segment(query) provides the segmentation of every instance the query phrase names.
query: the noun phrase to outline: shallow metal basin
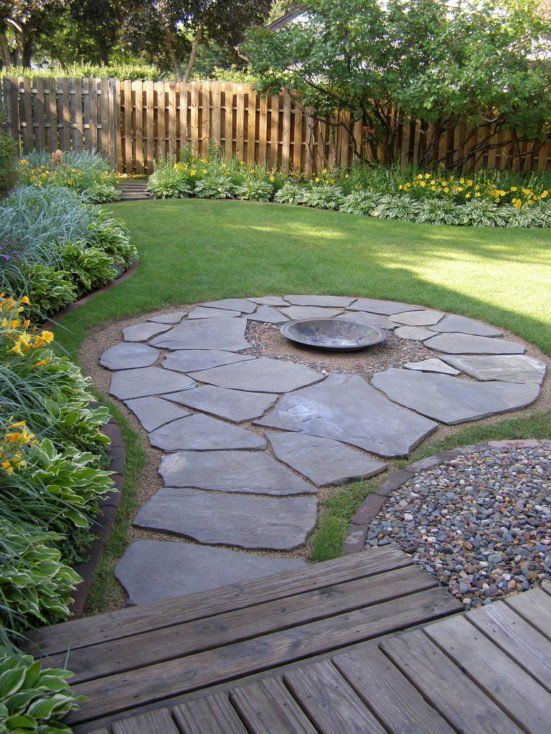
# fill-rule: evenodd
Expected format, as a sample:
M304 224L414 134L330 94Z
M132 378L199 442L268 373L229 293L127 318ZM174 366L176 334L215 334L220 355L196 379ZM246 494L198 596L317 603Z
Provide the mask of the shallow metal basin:
M313 348L340 351L357 351L382 342L386 339L387 333L382 329L356 321L352 319L330 318L316 318L287 322L281 328L281 332L288 340Z

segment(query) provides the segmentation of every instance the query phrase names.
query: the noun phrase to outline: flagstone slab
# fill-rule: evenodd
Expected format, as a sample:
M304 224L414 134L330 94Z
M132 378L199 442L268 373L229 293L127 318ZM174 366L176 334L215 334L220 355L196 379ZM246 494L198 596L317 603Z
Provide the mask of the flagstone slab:
M176 534L193 539L205 544L228 545L251 549L288 551L295 549L304 543L316 525L317 515L317 500L313 497L263 497L250 495L219 493L186 488L163 488L140 510L134 522L135 526Z
M435 333L424 327L412 326L399 326L394 332L397 337L404 339L409 339L419 341L424 341L435 335L433 334Z
M213 385L207 385L183 391L167 396L171 400L183 405L216 415L238 423L260 417L277 400L277 395L267 393L249 392L218 387Z
M445 314L441 311L429 310L421 310L415 311L395 314L391 316L392 321L408 326L428 326L436 324L444 318Z
M162 366L168 369L184 372L198 371L218 366L254 359L253 355L244 355L222 350L195 350L181 350L175 351L167 356L162 362Z
M345 308L349 306L355 299L351 297L346 297L326 295L286 295L285 298L290 304L298 306L309 306Z
M183 319L186 314L186 311L175 311L173 312L169 312L148 318L148 321L172 325L178 323Z
M367 313L369 312L356 311L358 312L347 312L336 317L339 319L347 319L357 321L368 325L386 329L387 330L392 330L397 328L397 324L393 323L386 315Z
M217 451L205 452L183 451L162 457L159 472L163 478L166 486L177 487L191 487L199 489L258 494L276 495L280 496L312 493L316 491L314 487L302 479L264 452L254 451Z
M458 333L443 333L429 339L424 342L427 347L444 353L453 354L521 354L525 351L525 347L521 344L504 339Z
M157 361L159 354L159 350L141 343L123 342L108 348L102 354L99 361L102 366L111 370L121 370L134 368L147 367L152 365Z
M155 395L192 388L196 385L195 381L185 375L157 367L145 367L147 368L131 369L116 372L112 374L109 393L122 400Z
M178 542L138 540L132 543L115 567L115 576L125 589L129 597L129 604L135 605L151 603L184 595L218 588L229 584L240 583L280 572L306 566L305 560L294 558L277 558L225 549Z
M407 311L424 310L423 306L414 305L410 304L393 301L365 298L358 298L354 303L349 306L350 310L364 311L386 315L390 315Z
M490 325L480 321L459 315L452 314L447 316L436 325L432 326L432 330L443 333L460 333L486 337L501 336L502 332Z
M431 418L450 425L483 418L496 414L518 409L527 406L537 398L540 386L532 383L523 384L500 382L474 382L442 374L432 374L402 369L391 368L383 372L377 373L372 379L372 384L393 400Z
M344 442L383 456L405 456L436 428L437 424L395 404L372 387L359 375L331 374L320 384L304 388L284 396L275 407L262 418L254 422L259 425L291 431L299 431L312 435Z
M252 313L255 309L255 305L248 299L231 298L227 299L217 300L202 303L201 306L238 311L244 313Z
M406 369L428 372L433 372L454 375L458 375L459 371L438 358L430 358L417 362L410 362L403 365Z
M171 324L165 324L148 321L130 326L123 329L123 337L126 342L142 342L147 341L152 337L163 332L165 332L171 328Z
M288 306L290 307L280 308L280 312L292 320L297 320L323 318L330 318L342 313L343 309L328 308L313 306Z
M143 397L125 401L126 405L136 416L146 431L150 432L164 424L185 416L190 415L189 411L183 409L166 400L156 397Z
M305 366L282 360L261 357L253 360L222 366L190 374L191 377L195 377L202 382L228 388L258 392L280 393L287 392L323 379L322 375Z
M280 324L288 321L288 317L281 313L281 312L270 306L264 305L260 305L255 313L247 315L247 319L254 321L258 321L267 323Z
M338 441L294 432L268 432L267 435L275 455L280 460L305 476L318 486L341 483L355 479L370 477L381 472L387 467L386 463L377 460Z
M188 317L190 319L215 318L227 318L231 317L234 318L241 317L241 312L225 309L207 308L200 306L189 312Z
M224 318L198 319L183 322L169 331L154 338L150 343L154 346L171 350L183 350L188 349L207 350L212 349L234 351L245 349L251 346L245 339L245 331L247 323L244 318Z
M149 440L152 445L165 451L191 450L196 451L205 451L231 449L258 449L266 447L266 441L264 437L244 428L201 414L195 414L173 421L162 426L150 433Z
M456 356L446 356L445 361L464 372L477 379L483 381L495 380L520 383L542 383L547 369L545 363L527 355L493 355L489 356L479 355L475 356L460 355Z
M278 296L267 296L263 297L253 297L246 299L260 305L275 306L288 306L289 304L282 298Z

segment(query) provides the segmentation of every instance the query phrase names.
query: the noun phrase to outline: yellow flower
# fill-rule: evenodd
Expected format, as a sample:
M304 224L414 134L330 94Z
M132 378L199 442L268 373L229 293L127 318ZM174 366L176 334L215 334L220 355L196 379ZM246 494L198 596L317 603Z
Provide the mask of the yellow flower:
M467 199L471 198L471 194L469 193L467 193L465 198Z
M510 189L511 192L516 192L518 189L518 187L514 186L513 185Z
M21 159L20 162L21 165L25 165L25 166L29 164L28 160L26 159Z
M425 181L420 181L419 185L424 188L426 185Z
M425 174L425 179L430 179L430 174L428 173Z
M4 460L0 465L5 471L8 475L12 475L14 470L13 469L9 460Z
M20 299L20 303L24 304L25 305L30 305L30 299L27 297L29 296L24 296Z

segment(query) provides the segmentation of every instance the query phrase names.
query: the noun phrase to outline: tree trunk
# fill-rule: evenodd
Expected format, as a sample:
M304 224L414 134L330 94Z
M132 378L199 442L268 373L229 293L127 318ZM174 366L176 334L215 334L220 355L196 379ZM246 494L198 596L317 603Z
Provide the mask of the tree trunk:
M203 28L199 27L196 32L194 39L187 66L184 75L183 80L184 84L188 82L192 72L202 35L202 29Z
M33 48L33 39L27 36L23 38L22 51L22 66L30 68L31 64Z

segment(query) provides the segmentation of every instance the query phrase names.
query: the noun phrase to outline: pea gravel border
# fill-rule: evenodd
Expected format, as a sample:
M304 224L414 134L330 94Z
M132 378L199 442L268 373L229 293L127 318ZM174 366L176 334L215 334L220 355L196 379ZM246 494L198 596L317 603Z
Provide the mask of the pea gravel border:
M423 458L393 473L372 492L367 497L351 519L346 537L343 546L343 554L347 555L363 551L366 543L368 524L382 509L391 493L397 490L418 472L425 469L429 469L459 456L465 456L475 452L493 449L524 448L544 448L551 445L551 441L530 439L512 440L491 441L487 443L469 445L444 451L439 454Z

